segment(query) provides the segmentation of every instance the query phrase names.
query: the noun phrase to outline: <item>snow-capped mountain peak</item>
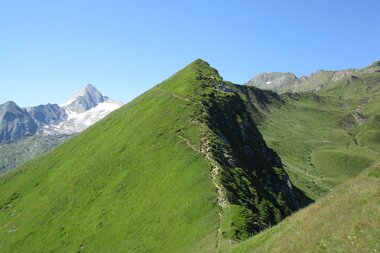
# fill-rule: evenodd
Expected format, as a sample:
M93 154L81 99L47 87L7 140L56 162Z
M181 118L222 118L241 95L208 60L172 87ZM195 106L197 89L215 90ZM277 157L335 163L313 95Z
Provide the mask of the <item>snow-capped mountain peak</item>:
M45 126L44 131L45 134L59 133L68 134L74 133L82 131L104 117L111 112L121 107L123 103L111 99L101 93L91 84L88 84L73 96L65 103L60 106L66 111L66 118L57 124Z
M14 102L8 102L0 106L0 131L0 143L17 140L30 135L50 135L71 134L80 132L106 116L109 113L121 107L123 103L115 101L103 95L93 85L88 84L73 96L65 103L60 105L56 104L49 104L23 108L18 107Z
M94 85L88 84L73 96L65 103L61 106L65 108L65 109L79 113L81 113L90 109L94 107L98 104L103 102L108 98L104 96L93 86Z
M91 84L88 84L80 90L65 103L60 105L59 108L65 112L62 118L52 124L43 124L41 133L46 135L65 134L70 134L80 132L106 116L109 113L121 107L123 103L111 99L101 93Z

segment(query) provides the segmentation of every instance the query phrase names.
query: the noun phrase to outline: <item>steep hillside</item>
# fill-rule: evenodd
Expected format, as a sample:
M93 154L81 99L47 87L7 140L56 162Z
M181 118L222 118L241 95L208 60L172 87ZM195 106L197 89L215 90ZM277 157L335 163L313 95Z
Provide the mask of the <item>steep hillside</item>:
M317 201L279 224L240 244L224 248L226 252L375 252L379 250L380 230L379 224L380 210L379 188L380 156L380 142L378 130L380 126L380 74L376 71L378 65L374 64L367 68L343 77L316 93L288 93L280 96L270 91L262 91L254 87L238 86L241 93L249 103L252 114L260 115L257 119L261 131L269 146L278 152L284 162L285 168L294 184L305 192L311 198Z
M241 86L240 89L247 101L251 101L253 114L259 112L262 116L258 118L259 128L269 146L278 152L293 183L305 192L311 199L317 199L348 178L354 177L364 169L379 159L379 136L380 81L380 72L358 71L354 74L345 76L316 93L289 93L279 96L269 91L261 91L253 87Z
M377 163L372 166L361 173L358 177L349 180L327 195L314 204L293 215L278 225L243 243L226 250L226 252L263 252L267 253L274 252L375 252L379 251L380 243L380 228L379 224L380 210L380 163Z
M9 252L173 252L210 252L215 251L230 240L243 239L274 224L304 204L303 194L293 187L277 154L267 147L247 107L233 85L223 82L217 71L201 60L197 60L173 76L56 149L0 177L0 251Z

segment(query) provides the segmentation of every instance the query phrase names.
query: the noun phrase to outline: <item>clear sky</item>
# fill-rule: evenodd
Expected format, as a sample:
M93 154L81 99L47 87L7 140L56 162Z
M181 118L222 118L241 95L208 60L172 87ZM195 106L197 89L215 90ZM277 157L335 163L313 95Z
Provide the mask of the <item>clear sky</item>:
M191 0L186 1L106 0L101 1L93 0L32 0L0 0L0 104L11 99L21 106L37 105L50 102L61 103L87 83L91 83L103 93L115 99L127 102L168 77L195 59L202 58L218 69L224 79L242 84L262 71L289 71L298 74L309 74L318 69L341 69L351 67L363 67L380 58L380 0L315 0L311 1L299 0Z

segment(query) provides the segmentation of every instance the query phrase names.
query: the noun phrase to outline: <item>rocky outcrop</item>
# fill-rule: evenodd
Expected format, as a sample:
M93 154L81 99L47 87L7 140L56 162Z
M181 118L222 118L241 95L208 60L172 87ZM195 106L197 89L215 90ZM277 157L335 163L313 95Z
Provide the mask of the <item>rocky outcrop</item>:
M30 116L26 111L22 109L13 102L9 101L0 106L0 143L5 143L15 141L20 139L24 137L36 134L38 127L34 120Z
M335 81L337 81L345 77L354 73L355 73L355 70L343 70L341 71L336 71L333 76L332 79L333 83Z
M88 84L64 105L64 108L70 111L75 111L73 112L81 113L90 109L103 102L108 98L104 97L93 85L89 84Z
M263 89L276 90L280 91L282 90L295 89L300 86L301 86L307 81L306 77L302 76L299 78L295 76L295 74L288 72L276 72L268 73L270 72L267 72L260 74L252 79L244 85L252 86Z
M301 206L297 189L292 184L282 164L280 157L266 145L246 102L247 98L243 98L237 86L223 81L217 72L212 69L199 74L197 79L203 81L201 100L203 108L203 114L196 120L207 127L202 128L202 136L203 150L211 164L211 176L216 185L222 187L216 187L217 199L223 210L223 220L228 216L228 229L223 231L224 234L239 240L259 232L272 225L277 223ZM223 192L219 193L221 188Z
M316 91L325 87L331 83L339 80L356 72L358 70L352 69L346 69L348 70L336 71L332 71L318 70L309 76L303 76L297 77L295 74L287 72L274 72L270 73L266 72L258 75L246 83L244 85L256 87L261 89L270 90L274 91L280 94L288 92L305 92Z
M52 124L57 124L59 123L66 118L67 118L67 114L65 110L57 105L58 104L52 104L48 103L50 104L35 106L37 107L31 107L25 108L25 109L33 119L39 127L40 126Z

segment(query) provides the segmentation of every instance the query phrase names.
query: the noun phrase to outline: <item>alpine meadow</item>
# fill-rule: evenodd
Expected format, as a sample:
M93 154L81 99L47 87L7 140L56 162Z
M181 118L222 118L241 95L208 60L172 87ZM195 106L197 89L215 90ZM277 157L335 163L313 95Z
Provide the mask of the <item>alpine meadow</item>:
M379 144L379 108L380 74L375 66L373 71L359 70L315 92L277 94L254 87L237 85L223 80L215 69L202 60L197 60L75 137L54 149L1 176L0 249L4 252L73 252L77 251L100 252L245 252L322 251L327 248L354 251L353 249L376 249L379 237ZM287 233L283 231L296 229L297 233ZM288 244L280 240L301 242ZM353 240L346 240L347 236L356 236ZM335 220L342 215L344 220ZM291 236L304 238L295 240Z
M229 1L223 0L161 1L145 0L141 1L99 0L31 1L1 1L0 13L0 253L380 253L380 31L379 20L380 0L348 1L339 0L300 1Z

